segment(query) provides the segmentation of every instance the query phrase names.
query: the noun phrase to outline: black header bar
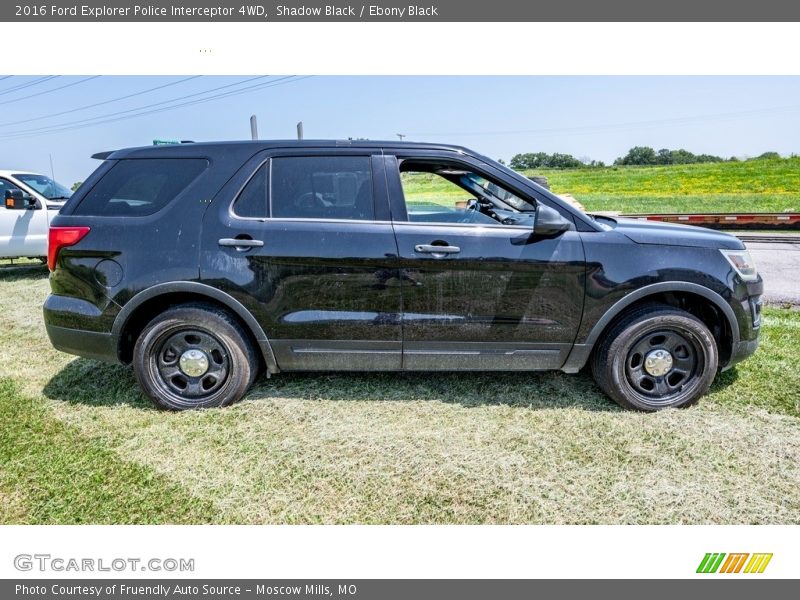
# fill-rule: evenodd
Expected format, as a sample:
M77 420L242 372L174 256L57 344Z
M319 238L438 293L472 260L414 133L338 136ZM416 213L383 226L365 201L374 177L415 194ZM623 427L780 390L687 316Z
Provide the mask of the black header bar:
M20 600L196 600L204 598L211 600L266 600L278 598L282 600L455 600L498 600L612 597L618 600L672 600L676 598L704 598L723 597L729 600L749 600L753 598L796 598L797 582L792 580L754 580L743 577L738 579L650 580L349 580L194 580L190 579L168 580L115 580L111 579L81 580L72 579L0 580L0 592L4 598Z
M374 0L368 3L336 0L303 2L295 0L260 2L256 0L152 0L135 4L129 0L42 0L38 2L10 1L0 3L0 22L266 22L361 22L616 22L773 22L800 21L800 3L783 0L672 0L664 2L633 0L571 0L567 2L552 0L422 0L415 2L400 0ZM682 35L676 27L676 40Z

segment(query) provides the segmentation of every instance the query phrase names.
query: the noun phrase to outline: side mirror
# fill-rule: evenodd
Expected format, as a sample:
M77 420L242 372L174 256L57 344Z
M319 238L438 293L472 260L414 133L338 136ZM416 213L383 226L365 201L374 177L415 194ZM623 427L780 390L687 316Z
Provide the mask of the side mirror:
M24 210L34 208L36 204L35 198L21 190L5 190L5 205L6 209L17 210Z
M554 237L570 229L572 223L563 216L560 212L546 205L539 203L537 206L534 225L534 234L546 237Z

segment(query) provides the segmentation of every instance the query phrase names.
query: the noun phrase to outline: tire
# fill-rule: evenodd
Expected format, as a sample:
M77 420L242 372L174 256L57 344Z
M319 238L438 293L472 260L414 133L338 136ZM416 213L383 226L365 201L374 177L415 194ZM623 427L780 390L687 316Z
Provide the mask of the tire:
M199 304L186 304L169 309L149 322L137 340L133 354L133 366L136 379L147 396L161 407L173 410L183 410L226 406L242 398L255 380L260 362L256 349L248 334L234 318L224 311L209 305Z
M706 325L688 312L665 305L653 305L641 307L622 317L609 331L593 354L591 368L594 379L605 393L624 408L650 412L668 408L682 408L692 405L707 392L716 375L718 366L718 349L713 336Z

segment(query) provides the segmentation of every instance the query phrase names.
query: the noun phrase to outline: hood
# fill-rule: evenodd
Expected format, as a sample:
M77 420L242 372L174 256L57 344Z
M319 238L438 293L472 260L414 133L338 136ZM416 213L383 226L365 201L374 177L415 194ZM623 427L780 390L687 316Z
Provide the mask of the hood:
M633 219L615 218L616 224L615 230L637 243L644 244L697 247L720 249L744 249L744 245L741 240L730 234L694 226Z

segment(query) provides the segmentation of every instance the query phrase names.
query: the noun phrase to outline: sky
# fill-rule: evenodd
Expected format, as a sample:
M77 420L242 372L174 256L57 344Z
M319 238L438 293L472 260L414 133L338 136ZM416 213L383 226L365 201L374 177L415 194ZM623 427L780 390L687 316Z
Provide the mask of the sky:
M154 139L207 141L250 138L249 115L256 114L261 139L290 139L296 137L296 122L303 121L307 139L397 139L399 133L412 140L460 144L496 159L508 160L515 154L525 152L561 152L609 163L636 144L726 156L756 156L764 152L800 153L800 77L729 76L454 76L388 77L368 76L173 76L0 76L0 169L17 169L51 174L68 186L87 177L99 163L89 157L96 152L152 144Z

